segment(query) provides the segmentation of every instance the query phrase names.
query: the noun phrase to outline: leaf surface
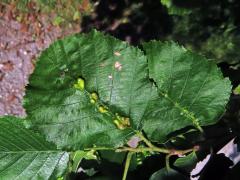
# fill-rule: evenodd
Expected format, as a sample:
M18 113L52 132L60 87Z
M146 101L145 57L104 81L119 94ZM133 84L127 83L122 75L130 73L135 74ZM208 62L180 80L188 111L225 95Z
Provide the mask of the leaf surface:
M24 120L11 117L5 117L0 119L0 180L8 180L12 179L16 180L37 179L55 179L61 176L65 171L67 167L69 157L67 152L58 151L54 145L45 141L44 138L34 133L30 130L24 128L22 121Z
M24 106L27 112L30 126L46 135L47 140L56 143L58 147L76 150L95 146L102 147L120 147L124 144L134 135L136 130L144 130L149 139L162 143L167 140L170 133L188 126L194 126L199 127L205 125L213 124L221 114L228 99L230 90L229 81L224 80L216 66L202 57L187 51L173 43L150 43L145 45L147 57L139 49L96 31L87 34L75 35L56 42L43 52L38 61L34 72L30 79L30 83L27 88ZM119 116L128 122L124 125L115 120ZM149 73L151 78L155 81L156 85L149 79ZM79 84L75 85L80 76Z
M161 43L163 42L152 41L143 45L147 56L149 68L149 76L155 81L158 88L159 100L150 101L149 107L150 109L144 119L145 123L143 128L153 139L163 141L161 140L166 140L166 136L170 133L188 126L194 126L201 130L200 126L204 126L214 124L223 113L231 91L231 85L229 79L224 79L220 71L214 63L201 56L200 56L181 47L175 43L171 42Z
M174 180L172 179L177 180L185 180L189 179L187 178L177 171L173 169L166 170L168 169L164 168L162 169L161 169L157 171L153 174L152 175L150 178L150 180Z
M178 158L174 163L174 167L175 166L179 168L183 169L189 173L190 173L198 161L198 160L197 156L195 152L193 152L187 155L188 156Z
M46 134L47 140L55 142L60 147L77 149L81 148L92 147L93 145L114 147L121 146L134 134L133 129L140 129L142 116L147 105L146 102L152 89L152 85L148 79L147 66L147 62L143 53L139 50L109 36L105 36L98 32L94 31L89 34L77 36L73 36L56 42L43 52L37 63L36 69L30 79L30 84L27 89L25 100L25 107L33 128L35 128ZM130 118L130 128L126 128L119 130L113 122L117 112L120 117ZM90 94L95 92L98 96L98 101L106 107L109 113L100 113L97 105L90 102ZM74 88L74 84L79 76L85 80L85 89L82 91Z

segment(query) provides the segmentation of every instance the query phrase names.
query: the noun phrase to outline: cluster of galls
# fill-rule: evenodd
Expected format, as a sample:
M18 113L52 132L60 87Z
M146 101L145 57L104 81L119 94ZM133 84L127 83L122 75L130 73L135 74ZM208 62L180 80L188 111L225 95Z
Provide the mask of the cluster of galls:
M113 117L113 122L116 126L118 129L123 130L129 127L130 127L130 121L128 117L123 117L118 115L118 113L117 113L114 115L113 115L110 113L109 112L107 107L106 107L99 102L99 98L97 94L97 93L94 92L89 95L90 99L90 101L92 104L96 104L97 108L98 106L98 111L101 113L109 113L109 115L112 115ZM76 89L82 91L85 89L85 83L84 79L80 78L78 78L76 83L72 86Z

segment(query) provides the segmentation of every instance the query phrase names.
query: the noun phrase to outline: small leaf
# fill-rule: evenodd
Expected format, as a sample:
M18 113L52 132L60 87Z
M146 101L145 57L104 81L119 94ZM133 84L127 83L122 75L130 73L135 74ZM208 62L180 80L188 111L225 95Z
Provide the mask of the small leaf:
M168 169L165 168L161 169L157 171L151 176L149 180L187 180L190 179L184 176L180 173L179 172L172 169L166 170Z
M95 159L97 158L93 153L92 151L77 151L75 152L74 152L71 159L72 159L72 164L70 170L71 171L76 173L78 170L80 164L83 158L84 159L88 159L86 160Z
M233 91L234 94L236 95L240 95L240 85L238 85Z
M174 162L174 166L178 167L179 168L183 169L190 173L195 166L198 161L197 157L195 152L193 152L184 157L180 157Z

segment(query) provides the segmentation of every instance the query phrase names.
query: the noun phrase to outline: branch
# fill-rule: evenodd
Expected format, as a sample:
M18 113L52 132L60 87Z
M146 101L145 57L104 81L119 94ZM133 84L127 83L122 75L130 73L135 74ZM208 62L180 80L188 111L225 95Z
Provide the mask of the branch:
M169 156L176 155L183 155L190 152L195 151L197 151L199 148L199 146L195 146L192 148L184 150L169 149L161 147L157 147L154 145L146 138L144 136L141 131L136 131L136 135L149 147L139 147L135 148L127 147L116 148L100 147L96 147L84 149L87 151L92 150L111 150L117 152L132 152L136 153L151 152L157 152L167 154L171 155Z
M190 152L198 150L200 148L197 146L194 147L189 149L183 150L169 149L157 147L148 147L144 148L144 147L135 148L127 147L119 148L114 151L118 152L134 152L136 153L149 151L147 152L156 152L172 155L183 155Z

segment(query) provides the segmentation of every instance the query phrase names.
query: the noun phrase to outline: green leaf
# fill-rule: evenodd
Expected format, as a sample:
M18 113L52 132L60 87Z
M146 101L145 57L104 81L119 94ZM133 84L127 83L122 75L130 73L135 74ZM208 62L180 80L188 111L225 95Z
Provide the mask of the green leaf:
M109 36L105 36L99 32L93 31L92 33L84 35L76 35L56 42L43 52L37 63L36 68L30 79L25 98L25 106L32 128L36 128L45 134L48 140L56 143L59 147L72 148L76 149L90 147L94 145L99 146L118 147L123 145L134 133L133 129L140 129L142 117L147 104L145 103L149 98L148 94L151 94L152 85L148 79L147 66L147 62L143 53L139 50ZM92 96L93 92L98 94L97 103ZM129 117L130 119L130 128L124 126L123 121L126 125ZM81 79L85 79L85 83L81 83L81 89L79 83ZM118 116L126 118L119 118Z
M240 95L240 83L233 91L234 94L236 95Z
M188 156L178 158L174 163L174 167L175 166L179 168L181 168L189 172L190 173L195 166L198 161L198 159L195 152L193 152L187 155Z
M194 126L198 128L203 125L213 124L221 114L228 99L230 91L230 85L228 80L224 80L216 66L202 57L187 51L172 43L150 43L145 46L149 63L148 67L146 56L137 48L130 46L126 43L95 31L88 34L75 35L56 42L43 52L38 61L34 72L30 79L30 83L27 88L24 105L28 115L29 126L42 132L46 137L48 141L56 143L58 147L77 150L96 146L101 147L121 147L134 135L136 130L144 130L150 139L162 143L167 140L170 133L188 126ZM149 79L149 75L156 82L157 86ZM178 64L174 68L173 63Z
M70 171L77 173L77 171L82 160L85 159L89 160L96 159L97 159L96 154L95 156L93 151L77 151L73 153L72 154L71 160L72 162L70 166Z
M24 128L23 121L24 120L12 117L5 117L0 119L0 180L8 180L12 179L16 180L35 179L55 179L63 175L67 167L69 157L68 153L61 151L57 150L54 145L45 141L44 138L36 134L29 130Z
M177 180L188 180L188 178L187 178L177 171L176 171L172 169L166 170L168 169L165 168L161 169L155 172L150 178L150 180L174 180L172 179Z
M150 109L147 116L143 117L145 122L143 128L150 137L155 140L162 141L166 140L167 134L188 126L194 126L201 131L201 126L204 126L216 123L218 119L224 111L230 95L231 89L230 81L228 79L224 79L220 71L213 62L209 61L205 58L187 50L172 42L161 43L163 42L152 41L143 45L146 51L149 67L149 76L155 81L158 88L159 97L155 100L149 103L148 108Z

